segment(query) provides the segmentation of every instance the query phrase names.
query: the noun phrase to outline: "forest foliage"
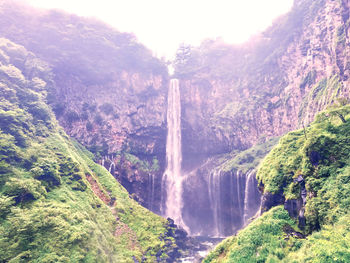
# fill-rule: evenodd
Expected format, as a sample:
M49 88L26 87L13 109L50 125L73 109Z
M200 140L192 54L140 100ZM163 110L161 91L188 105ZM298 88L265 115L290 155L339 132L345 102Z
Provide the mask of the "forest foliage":
M49 66L22 47L6 39L0 38L0 208L0 262L134 262L133 257L138 260L144 259L148 262L154 262L156 255L165 245L166 220L150 212L129 198L129 194L106 170L93 161L93 155L76 142L68 137L58 124L47 102L47 95L54 84ZM164 253L157 257L167 257Z

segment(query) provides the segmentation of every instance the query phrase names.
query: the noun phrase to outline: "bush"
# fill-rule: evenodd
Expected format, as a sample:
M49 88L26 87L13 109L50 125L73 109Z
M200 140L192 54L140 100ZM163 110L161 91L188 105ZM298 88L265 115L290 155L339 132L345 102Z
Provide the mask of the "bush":
M33 174L35 179L42 181L44 181L44 186L45 184L47 188L50 188L54 186L57 186L61 184L61 178L58 173L58 165L56 161L51 159L45 158L46 159L41 159L39 163L34 164L34 167L30 170L32 174Z
M103 123L103 119L101 115L99 114L97 114L94 119L94 122L99 125L102 125Z
M72 123L80 120L79 114L77 112L73 111L68 111L66 114L66 119L68 123Z
M16 204L20 204L35 200L46 195L46 191L39 181L34 179L24 179L10 178L8 182L6 182L3 188L3 193L8 196L10 197L14 197Z
M114 109L112 104L108 103L105 103L103 104L98 108L107 115L109 115L113 112L113 108Z

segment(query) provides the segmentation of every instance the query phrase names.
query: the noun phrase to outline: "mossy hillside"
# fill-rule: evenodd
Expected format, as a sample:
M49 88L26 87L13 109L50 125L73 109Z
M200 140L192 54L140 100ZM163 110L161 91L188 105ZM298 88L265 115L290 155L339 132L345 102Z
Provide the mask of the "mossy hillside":
M318 198L319 194L324 192L324 188L328 186L329 182L340 178L341 174L346 173L349 162L350 149L348 143L350 139L349 124L346 120L349 117L350 105L345 106L331 107L326 111L318 115L315 122L304 130L302 129L297 131L291 132L282 138L278 144L265 159L258 172L257 176L264 185L266 191L274 193L283 190L287 198L296 198L299 194L299 190L296 183L292 180L301 174L305 178L307 190ZM342 122L343 117L346 122ZM315 198L310 198L311 201Z
M274 137L268 139L264 142L259 143L243 151L234 151L224 157L223 157L221 161L224 160L220 166L220 169L225 172L235 170L239 170L245 173L257 169L257 168L262 160L277 143L279 138L278 137Z
M103 188L109 193L111 197L116 199L116 208L121 221L126 224L134 231L138 238L138 241L142 249L150 255L151 254L155 255L161 249L165 242L160 241L160 237L164 236L165 231L166 220L150 212L141 206L135 201L129 198L129 193L107 172L106 174L106 169L92 161L93 159L93 154L89 152L77 142L73 142L78 150L79 156L83 157L85 162L94 173L98 175L98 179Z
M166 231L165 220L151 213L130 199L125 189L103 168L92 161L92 155L76 142L70 140L59 126L45 101L47 92L53 84L49 68L22 47L2 38L0 42L1 57L0 70L0 223L0 261L9 262L133 262L132 256L139 260L145 255L147 262L154 262L154 255L166 244L161 237ZM109 199L109 203L95 195L96 189ZM91 185L86 176L92 177L96 185Z
M216 262L214 263L225 262L250 263L261 262L277 262L285 256L290 246L299 241L295 239L285 240L284 235L283 228L287 226L294 227L295 229L295 222L289 217L288 212L283 209L283 207L276 207L254 221L236 235L225 240L221 243L208 255L203 263Z
M314 80L315 76L315 72L309 72L300 85L300 89L305 89L306 86L311 86L310 90L307 96L303 100L300 107L298 115L299 123L310 123L310 116L313 116L313 112L318 112L335 102L338 98L342 96L343 88L343 84L340 80L340 77L337 75L330 76L329 78L325 78L313 85L311 84Z
M282 137L277 145L263 160L257 174L258 179L264 186L264 191L274 193L282 191L286 199L300 198L300 186L293 180L301 174L306 182L307 197L305 210L306 224L303 234L308 235L306 239L291 237L285 240L287 231L279 232L272 240L264 239L263 245L267 248L260 253L260 246L253 246L255 253L247 254L250 250L245 248L245 243L238 241L256 235L273 235L273 228L277 223L268 219L276 208L265 213L237 235L223 242L208 257L205 262L345 262L349 262L350 256L349 238L350 234L349 222L350 170L350 121L350 107L343 102L332 106L317 116L316 121L304 130L303 129L292 132ZM294 230L301 232L296 226L296 222L288 223ZM267 223L267 227L263 229L257 226L261 223ZM280 246L275 246L275 240L282 240ZM265 253L266 257L262 258L256 258Z
M350 258L349 237L350 239L350 219L349 215L343 216L333 225L326 225L319 231L315 232L306 239L302 239L287 233L286 229L293 229L298 231L295 221L289 218L288 212L281 207L275 207L264 214L238 233L237 236L230 237L221 242L204 260L205 263L236 262L248 263L251 262L280 262L287 263L310 262L324 263L333 262L349 262Z
M303 176L306 184L306 189L308 193L305 213L307 224L307 231L311 232L321 226L336 223L338 218L348 213L349 204L349 189L348 180L350 165L349 161L350 153L350 125L348 120L350 109L349 105L341 106L339 105L331 107L326 111L318 115L315 122L304 130L299 130L288 134L282 138L278 144L265 159L257 175L258 179L264 184L265 191L276 193L281 190L287 199L299 198L300 194L300 187L293 179L301 175Z

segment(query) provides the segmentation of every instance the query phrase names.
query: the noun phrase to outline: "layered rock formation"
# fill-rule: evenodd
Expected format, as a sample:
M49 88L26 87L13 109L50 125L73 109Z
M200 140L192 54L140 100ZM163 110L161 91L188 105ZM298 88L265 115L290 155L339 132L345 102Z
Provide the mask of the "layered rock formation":
M209 41L202 44L200 48L193 48L192 55L188 60L187 65L178 66L178 73L182 80L182 94L184 117L184 143L186 153L220 153L239 148L246 148L257 142L260 138L273 135L281 135L292 129L308 125L313 119L315 114L340 97L349 95L348 77L350 73L349 54L349 1L296 1L291 12L277 20L268 30L252 39L253 44L242 46L230 46L219 41Z
M166 80L161 75L145 74L137 72L131 72L124 71L114 74L111 81L95 85L88 86L83 83L76 80L67 79L63 79L57 82L57 99L60 104L55 107L62 107L66 108L59 119L69 134L88 146L105 145L105 154L120 151L129 151L135 154L142 155L148 155L157 154L162 155L165 151L165 141L166 133L164 129L165 124L166 102Z

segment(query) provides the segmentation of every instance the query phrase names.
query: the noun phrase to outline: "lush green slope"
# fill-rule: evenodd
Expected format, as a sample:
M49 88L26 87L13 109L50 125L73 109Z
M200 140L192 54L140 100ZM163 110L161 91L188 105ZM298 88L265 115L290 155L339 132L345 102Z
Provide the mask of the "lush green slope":
M239 263L270 262L275 258L283 256L285 254L284 250L288 245L288 240L283 239L283 230L286 226L295 227L295 222L289 217L288 212L281 207L276 207L263 215L263 216L257 219L244 229L236 236L228 238L218 245L204 261L205 262L235 262Z
M130 198L126 190L103 168L92 161L93 156L76 142L71 140L58 125L52 112L46 103L46 94L53 87L52 76L47 65L22 47L4 39L0 39L0 262L133 262L133 256L140 261L143 256L150 262L155 262L155 256L165 244L166 221L143 208Z
M258 171L258 178L263 185L265 193L282 193L286 200L301 200L302 194L302 188L296 179L302 175L305 182L306 194L305 216L306 224L302 231L296 227L297 219L291 219L283 208L274 208L264 214L236 236L226 240L213 251L206 260L206 262L350 262L350 223L349 219L350 197L350 105L345 105L346 101L342 100L339 104L318 115L315 122L305 129L292 132L282 137L277 146L267 155ZM302 234L309 235L304 239Z

